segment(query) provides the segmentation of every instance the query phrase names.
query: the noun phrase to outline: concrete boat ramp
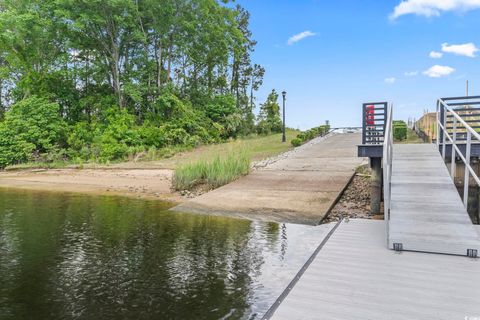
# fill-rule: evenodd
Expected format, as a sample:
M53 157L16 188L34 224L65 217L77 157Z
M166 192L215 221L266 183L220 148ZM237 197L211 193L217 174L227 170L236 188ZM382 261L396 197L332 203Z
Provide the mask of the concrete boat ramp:
M193 199L174 208L175 211L227 215L251 219L309 224L316 225L325 217L353 176L356 168L366 160L357 157L356 147L361 137L361 133L332 133L327 136L318 138L281 156L263 167L234 182Z

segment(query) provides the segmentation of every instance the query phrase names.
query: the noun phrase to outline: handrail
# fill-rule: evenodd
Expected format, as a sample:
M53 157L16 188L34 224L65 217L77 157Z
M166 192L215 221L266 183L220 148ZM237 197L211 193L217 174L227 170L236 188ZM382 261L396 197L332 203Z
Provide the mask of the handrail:
M391 184L393 152L393 142L392 119L392 105L387 106L387 116L385 126L385 133L383 145L383 155L382 159L383 173L383 182L384 204L384 218L386 222L387 238L388 240L389 228L390 213L391 203Z
M480 141L480 134L473 129L446 101L461 100L480 98L480 96L473 97L466 97L444 98L438 99L437 106L437 146L444 160L446 157L446 145L447 139L452 144L450 174L452 179L455 183L456 167L456 163L455 161L457 156L462 160L465 165L463 199L464 207L467 208L468 202L468 193L470 173L480 187L480 180L470 164L471 148L471 144L472 136ZM457 143L457 130L459 125L463 126L464 130L466 130L466 149L465 154L462 153ZM448 114L453 116L453 121L452 136L448 133L446 119ZM441 149L440 146L440 139L441 143ZM456 102L455 105L459 105Z

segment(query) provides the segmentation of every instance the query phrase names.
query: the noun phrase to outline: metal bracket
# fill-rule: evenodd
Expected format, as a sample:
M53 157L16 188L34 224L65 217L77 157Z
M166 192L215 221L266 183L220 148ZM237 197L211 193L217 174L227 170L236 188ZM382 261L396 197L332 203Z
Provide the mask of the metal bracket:
M467 249L467 256L471 258L477 258L478 256L478 250L476 249Z
M393 249L396 251L403 251L403 244L401 243L393 243Z

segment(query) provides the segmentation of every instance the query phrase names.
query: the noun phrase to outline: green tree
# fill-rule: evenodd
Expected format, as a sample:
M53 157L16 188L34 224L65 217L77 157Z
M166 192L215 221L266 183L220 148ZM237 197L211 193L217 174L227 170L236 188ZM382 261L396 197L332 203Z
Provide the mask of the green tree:
M280 116L280 107L278 103L278 93L273 89L270 94L269 94L265 103L261 104L259 118L260 120L258 126L259 133L263 133L264 134L274 132L282 132L282 122Z
M57 0L53 1L33 0L0 0L0 124L3 128L2 145L14 153L2 155L4 164L34 159L35 153L56 153L57 148L65 148L71 158L120 159L136 149L182 145L186 146L214 142L254 131L254 94L262 83L264 69L250 60L256 43L249 28L250 15L246 10L228 0ZM54 103L58 108L58 117L68 127L68 140L52 141L53 148L43 148L41 143L18 137L6 128L8 109L17 104L28 102L31 97L37 104ZM23 152L21 156L15 154L13 145ZM275 125L269 122L268 130L274 129Z
M64 134L65 124L59 113L61 107L56 103L52 103L43 98L33 96L15 103L6 113L4 121L0 123L0 168L13 163L24 161L38 157L44 153L50 152L57 148L64 146Z

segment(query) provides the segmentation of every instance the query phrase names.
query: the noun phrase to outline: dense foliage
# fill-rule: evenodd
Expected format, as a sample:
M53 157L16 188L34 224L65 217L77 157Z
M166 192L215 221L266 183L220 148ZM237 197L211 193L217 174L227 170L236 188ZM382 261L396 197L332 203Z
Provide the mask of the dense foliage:
M402 120L395 120L397 121L393 121L393 134L394 140L399 141L405 140L407 137L407 124Z
M297 147L310 140L317 137L322 136L329 132L330 128L331 127L327 124L328 125L324 125L317 127L315 127L303 132L299 133L296 138L292 139L291 142L292 146Z
M262 83L264 69L250 60L255 44L249 29L249 13L242 8L227 1L197 0L0 0L0 167L16 163L35 160L46 161L69 159L105 161L120 159L147 151L190 147L204 143L210 143L255 132L266 133L279 131L281 125L276 93L272 92L263 106L257 122L254 115L255 103L254 95Z
M64 122L59 113L59 105L56 103L50 103L44 99L33 96L33 97L22 100L14 105L5 115L5 119L0 124L0 168L13 161L17 162L30 160L35 157L39 157L40 154L45 153L53 154L59 152L58 148L63 144L65 135L64 128Z

